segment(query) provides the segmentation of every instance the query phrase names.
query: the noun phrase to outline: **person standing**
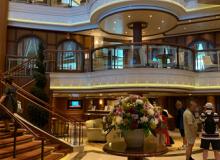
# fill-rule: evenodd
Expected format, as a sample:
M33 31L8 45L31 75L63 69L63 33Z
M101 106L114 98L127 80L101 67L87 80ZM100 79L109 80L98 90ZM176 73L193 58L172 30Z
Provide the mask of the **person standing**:
M197 135L198 126L197 125L197 121L194 115L194 112L195 114L197 108L197 104L194 100L190 100L188 106L183 115L183 121L184 125L185 137L187 142L186 151L186 160L195 160L191 157L192 155L192 151Z
M183 116L185 109L184 110L182 102L178 100L176 103L177 114L176 121L177 128L179 129L180 134L182 138L183 144L181 145L183 146L178 149L182 149L181 150L186 148L186 143L185 134L183 120Z
M200 119L201 120L203 125L203 129L201 139L201 148L204 149L203 154L203 160L207 160L208 156L208 151L210 148L210 143L212 146L212 150L214 151L215 159L216 160L220 160L220 153L219 155L220 147L220 136L219 134L217 124L218 126L219 118L218 113L216 113L214 112L214 108L212 103L206 103L206 104L204 107L204 112L201 114Z
M6 86L4 92L4 93L0 99L0 103L3 103L7 108L8 109L12 112L15 113L17 112L17 106L18 108L16 94L16 90L12 85L13 81L12 77L8 76L4 79ZM10 123L9 125L11 118L11 117L5 113L5 115L3 112L2 117L4 120L5 127L5 131L10 131Z

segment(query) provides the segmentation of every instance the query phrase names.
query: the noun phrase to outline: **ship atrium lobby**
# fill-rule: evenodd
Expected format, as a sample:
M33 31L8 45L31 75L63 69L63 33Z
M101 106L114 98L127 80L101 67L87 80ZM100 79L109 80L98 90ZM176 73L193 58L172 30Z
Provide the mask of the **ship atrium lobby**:
M220 0L0 0L0 160L178 160L220 160L220 137L219 132L220 116Z

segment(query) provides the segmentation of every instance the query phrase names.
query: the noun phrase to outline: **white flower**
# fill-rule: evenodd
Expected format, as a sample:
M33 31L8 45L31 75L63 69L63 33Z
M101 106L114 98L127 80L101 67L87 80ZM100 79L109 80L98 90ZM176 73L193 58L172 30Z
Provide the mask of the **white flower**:
M147 112L150 116L154 116L155 113L153 109L148 109Z
M124 119L120 116L116 116L115 119L116 124L118 125L122 124L123 120Z
M140 118L141 122L143 123L148 122L148 117L144 116Z
M137 99L136 102L136 104L142 105L143 104L143 100L139 99Z
M158 120L156 121L155 119L151 119L150 121L150 125L152 129L156 129L158 122L159 124Z

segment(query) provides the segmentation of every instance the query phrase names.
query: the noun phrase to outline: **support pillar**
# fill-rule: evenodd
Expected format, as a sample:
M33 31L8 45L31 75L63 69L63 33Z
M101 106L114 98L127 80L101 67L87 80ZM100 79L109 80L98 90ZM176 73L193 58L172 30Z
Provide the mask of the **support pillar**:
M5 60L6 55L7 39L7 33L8 17L8 13L9 1L7 0L0 0L0 58L1 56L0 61L0 74L2 74L5 70L5 64L6 58Z
M145 22L133 22L128 24L128 28L132 29L133 31L133 43L141 43L142 41L142 29L147 28L147 23Z

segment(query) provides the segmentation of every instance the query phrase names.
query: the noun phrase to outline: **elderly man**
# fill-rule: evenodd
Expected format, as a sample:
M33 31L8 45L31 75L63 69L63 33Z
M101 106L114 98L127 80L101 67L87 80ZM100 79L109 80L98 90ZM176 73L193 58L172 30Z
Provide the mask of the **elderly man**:
M186 151L186 160L195 160L191 157L192 153L192 150L196 139L198 127L197 125L197 121L194 115L197 109L197 104L194 100L190 100L188 104L188 106L183 115L184 126L185 136L187 142Z

